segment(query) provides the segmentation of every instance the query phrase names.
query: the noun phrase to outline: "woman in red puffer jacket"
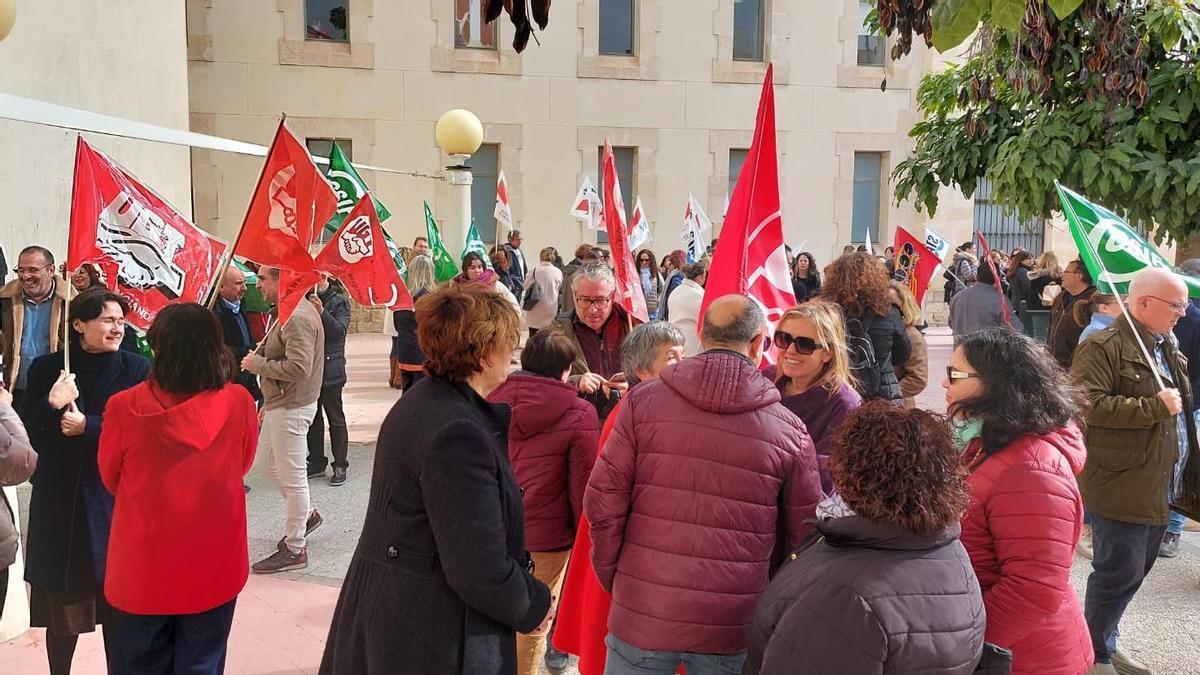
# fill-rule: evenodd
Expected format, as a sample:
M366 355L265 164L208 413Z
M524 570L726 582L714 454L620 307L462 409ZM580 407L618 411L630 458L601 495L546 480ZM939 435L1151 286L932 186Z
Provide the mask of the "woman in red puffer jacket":
M969 471L970 505L963 518L961 540L967 550L982 589L987 616L985 641L1013 651L1012 673L1075 675L1087 672L1093 664L1094 655L1086 623L1069 576L1076 543L1082 529L1083 507L1076 479L1087 457L1082 435L1073 421L1079 417L1083 398L1043 346L1028 337L1004 328L982 330L967 336L953 352L944 383L948 410Z
M521 355L522 370L515 372L488 397L493 402L511 405L512 416L509 428L508 450L513 472L521 489L525 515L525 544L534 563L533 575L551 589L552 607L558 598L582 513L583 494L598 451L599 424L596 410L580 397L577 388L565 382L575 355L573 343L562 332L543 330L529 339ZM538 673L546 645L546 632L517 635L518 674Z

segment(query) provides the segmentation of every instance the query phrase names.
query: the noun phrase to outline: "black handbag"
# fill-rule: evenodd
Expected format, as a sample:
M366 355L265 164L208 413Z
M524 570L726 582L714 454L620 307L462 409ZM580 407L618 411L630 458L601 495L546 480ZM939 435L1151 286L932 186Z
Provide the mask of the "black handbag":
M536 280L536 270L531 272L531 286L525 291L522 303L523 310L530 311L542 300L542 294L541 289Z
M1011 672L1013 655L1010 650L988 643L984 643L981 657L974 671L974 675L1007 675Z

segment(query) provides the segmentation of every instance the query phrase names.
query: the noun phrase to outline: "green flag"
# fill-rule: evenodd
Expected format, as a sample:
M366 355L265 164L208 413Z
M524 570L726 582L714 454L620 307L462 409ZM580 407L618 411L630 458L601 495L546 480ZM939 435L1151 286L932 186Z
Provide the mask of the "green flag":
M434 264L434 272L435 280L440 283L450 280L458 274L458 266L445 248L437 226L428 203L424 201L424 210L427 228L427 238Z
M337 144L333 143L326 176L338 198L337 211L324 228L330 235L334 234L364 195L370 194L381 224L391 216L390 212L370 191L365 182ZM406 272L406 266L396 245L385 229L384 238L390 255L402 275Z
M1127 294L1129 283L1138 272L1151 266L1174 271L1174 266L1153 246L1136 233L1123 219L1107 209L1056 183L1060 200L1070 227L1070 231L1082 259L1095 281L1098 291ZM1200 297L1200 279L1189 275L1176 273L1187 284L1190 297Z
M467 234L464 250L459 260L463 260L468 252L477 252L482 258L486 268L492 269L489 256L485 245L481 239L475 226L473 218Z

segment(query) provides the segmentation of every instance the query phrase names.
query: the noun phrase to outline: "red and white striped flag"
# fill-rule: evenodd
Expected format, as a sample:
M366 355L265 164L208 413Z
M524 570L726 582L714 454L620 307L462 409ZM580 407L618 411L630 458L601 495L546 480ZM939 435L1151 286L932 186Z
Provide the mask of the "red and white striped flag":
M496 194L496 202L494 210L494 215L497 227L496 233L498 241L506 241L507 237L501 238L502 226L507 236L514 228L508 185L503 170L501 170L497 179Z
M648 312L639 277L629 245L623 200L611 145L606 137L604 149L603 174L604 208L604 219L609 238L617 286L616 293L619 304L636 320L643 323L648 322Z

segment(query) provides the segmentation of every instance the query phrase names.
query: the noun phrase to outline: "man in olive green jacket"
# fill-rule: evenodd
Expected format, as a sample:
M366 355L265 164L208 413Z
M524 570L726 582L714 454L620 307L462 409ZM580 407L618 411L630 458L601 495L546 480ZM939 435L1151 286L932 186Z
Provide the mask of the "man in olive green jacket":
M1071 364L1071 378L1084 389L1092 404L1085 417L1088 458L1078 481L1093 527L1094 561L1086 592L1084 610L1101 672L1116 672L1109 663L1129 663L1128 657L1116 650L1117 627L1124 611L1154 563L1168 522L1168 503L1173 501L1179 511L1195 516L1199 498L1195 425L1191 413L1191 393L1185 357L1180 354L1171 329L1187 309L1188 288L1169 270L1149 269L1141 271L1129 285L1128 308L1134 322L1120 316L1112 326L1097 333L1080 345ZM1139 335L1151 355L1154 365L1148 364L1138 344ZM1154 371L1162 377L1163 387L1160 391Z

